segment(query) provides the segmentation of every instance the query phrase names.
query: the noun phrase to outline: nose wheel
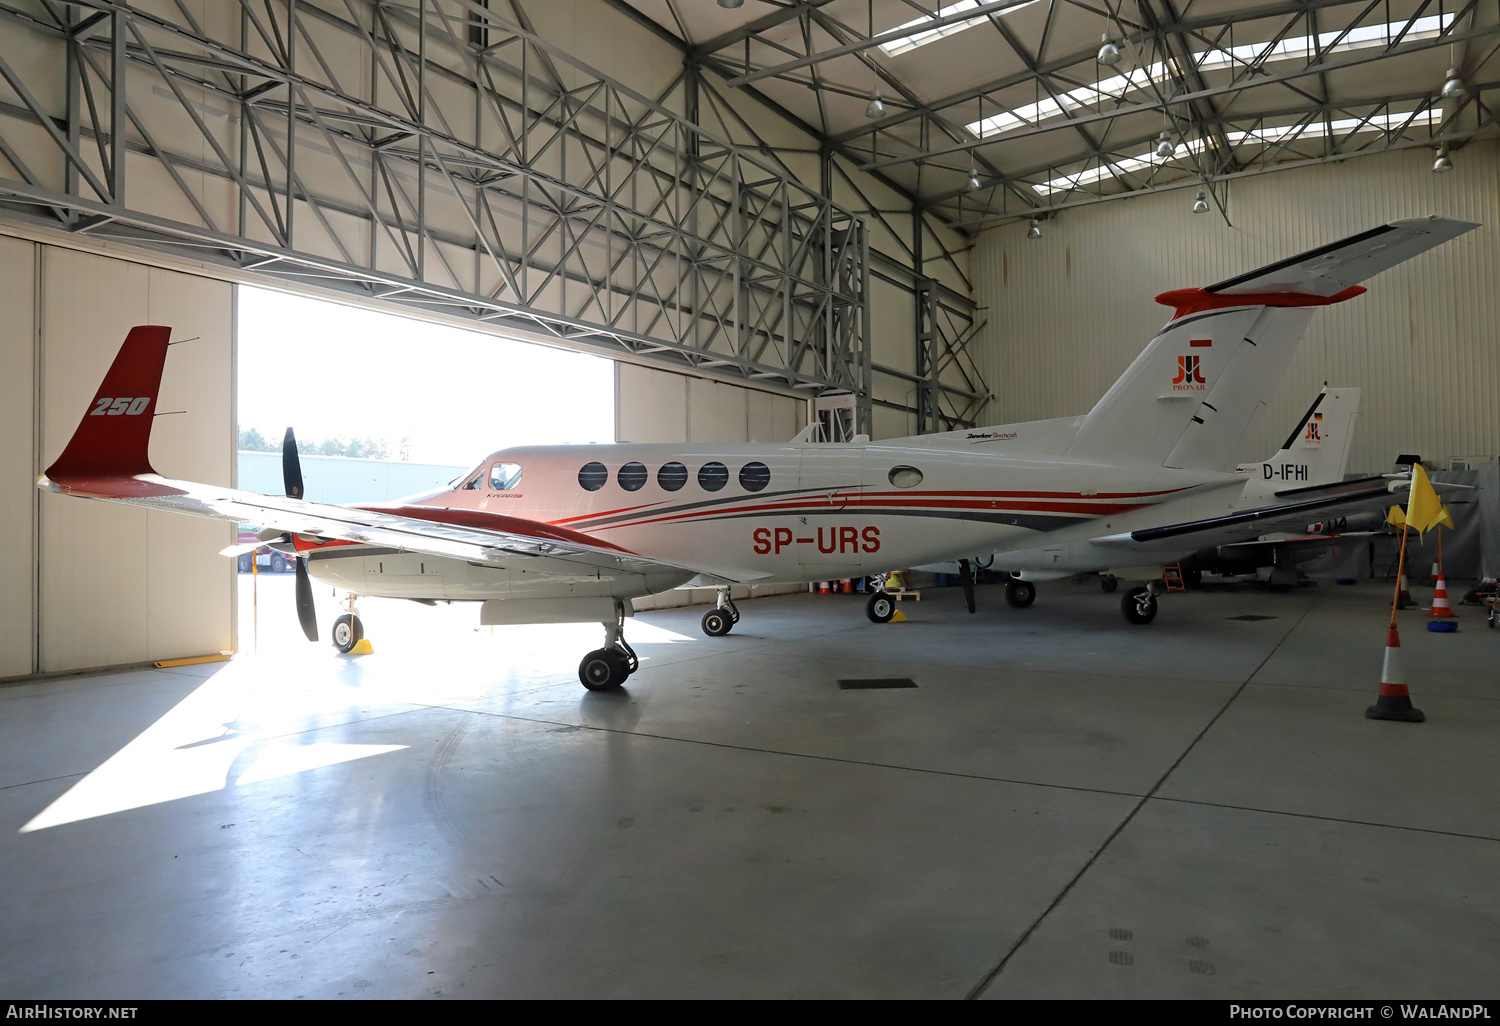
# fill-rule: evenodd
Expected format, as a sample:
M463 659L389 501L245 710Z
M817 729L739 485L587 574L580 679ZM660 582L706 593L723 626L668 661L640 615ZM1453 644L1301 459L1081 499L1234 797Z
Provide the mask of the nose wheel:
M867 618L875 623L888 623L893 617L896 610L896 602L891 596L882 591L872 595L867 603Z
M334 621L330 634L331 642L339 652L347 654L363 638L364 634L361 620L357 615L345 613Z

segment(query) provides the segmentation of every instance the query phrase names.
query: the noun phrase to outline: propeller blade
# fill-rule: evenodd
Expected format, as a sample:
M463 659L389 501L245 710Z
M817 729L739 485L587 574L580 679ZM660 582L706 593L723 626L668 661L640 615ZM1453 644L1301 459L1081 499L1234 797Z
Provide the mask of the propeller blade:
M959 563L960 573L960 582L969 614L976 613L976 606L974 590L974 578L969 559L960 559Z
M298 617L304 633L309 641L317 642L318 638L316 619L310 577L306 567L306 558L297 558L295 565L296 591L296 602Z
M298 499L304 497L304 486L297 447L292 427L288 427L285 433L282 452L285 493L287 497Z

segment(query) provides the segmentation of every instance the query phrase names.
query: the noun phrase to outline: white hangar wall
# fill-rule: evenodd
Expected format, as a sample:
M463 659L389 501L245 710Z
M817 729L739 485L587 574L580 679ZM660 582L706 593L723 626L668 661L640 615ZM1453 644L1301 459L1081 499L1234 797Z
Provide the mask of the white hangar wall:
M631 442L785 442L795 436L809 421L805 400L623 363L616 366L616 439ZM665 592L633 603L637 609L661 608L715 601L712 588ZM795 592L803 590L799 585L733 588L734 598Z
M1348 467L1351 472L1387 472L1398 453L1418 453L1441 463L1454 455L1500 454L1500 276L1500 146L1482 142L1455 153L1456 170L1443 176L1430 173L1431 152L1419 149L1234 181L1228 206L1232 229L1216 213L1192 215L1192 192L1183 190L1069 210L1043 224L1043 238L1026 241L1024 222L983 232L977 242L974 261L976 300L990 315L980 341L993 391L991 422L1015 422L1085 413L1167 320L1168 310L1152 301L1162 291L1208 284L1392 220L1435 214L1480 222L1483 227L1369 281L1366 296L1316 312L1278 394L1248 433L1237 458L1251 461L1274 451L1324 382L1363 388L1363 403Z
M236 442L233 406L233 286L226 282L0 236L0 405L6 445L0 447L0 515L7 529L7 544L0 548L0 678L67 671L214 653L235 647L233 564L216 552L234 539L231 525L39 493L33 482L64 448L130 326L143 323L170 324L175 338L200 338L170 350L158 408L187 413L157 418L149 451L154 465L171 475L215 483L232 484Z

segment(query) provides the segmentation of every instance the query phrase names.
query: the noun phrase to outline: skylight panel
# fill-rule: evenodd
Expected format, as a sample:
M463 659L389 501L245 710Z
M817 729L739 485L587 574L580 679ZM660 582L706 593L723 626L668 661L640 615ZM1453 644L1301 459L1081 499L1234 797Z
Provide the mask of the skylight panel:
M1167 75L1170 66L1165 62L1154 62L1076 89L989 116L966 125L967 131L979 138L1033 125L1077 108L1102 105L1105 101L1120 102L1130 93L1142 91ZM1201 72L1245 66L1258 60L1264 63L1295 59L1308 59L1321 49L1332 46L1332 55L1390 44L1406 25L1404 21L1362 27L1351 30L1334 46L1340 35L1338 31L1322 33L1317 36L1286 37L1273 44L1267 41L1193 52L1193 61ZM1452 23L1454 14L1444 14L1417 19L1403 41L1436 37Z
M879 44L879 48L888 56L900 55L947 36L956 34L986 21L988 14L982 14L936 28L922 30L886 43ZM916 29L931 22L978 8L983 0L958 0L956 2L940 8L933 15L921 17L897 26L898 29ZM1026 0L1000 12L1006 14L1030 5L1038 0Z
M1231 146L1246 143L1276 144L1292 139L1314 139L1329 134L1337 135L1373 131L1390 131L1400 129L1410 120L1410 127L1432 127L1441 123L1442 111L1430 109L1414 115L1412 111L1372 115L1369 119L1353 118L1336 119L1329 123L1321 121L1304 125L1298 124L1225 132L1226 137ZM1044 196L1081 189L1112 177L1116 171L1126 174L1149 170L1159 162L1151 150L1138 156L1115 159L1103 165L1031 185L1033 189ZM1179 155L1201 152L1209 144L1201 138L1187 141L1176 148Z

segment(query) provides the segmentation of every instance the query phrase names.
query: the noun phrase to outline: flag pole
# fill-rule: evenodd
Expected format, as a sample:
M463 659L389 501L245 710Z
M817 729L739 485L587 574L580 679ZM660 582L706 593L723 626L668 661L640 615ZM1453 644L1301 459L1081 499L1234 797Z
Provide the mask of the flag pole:
M1403 523L1403 530L1402 539L1398 561L1398 569L1392 606L1391 610L1390 627L1394 629L1396 622L1396 613L1400 597L1401 577L1404 572L1404 559L1407 547L1408 524Z

